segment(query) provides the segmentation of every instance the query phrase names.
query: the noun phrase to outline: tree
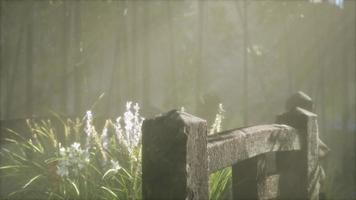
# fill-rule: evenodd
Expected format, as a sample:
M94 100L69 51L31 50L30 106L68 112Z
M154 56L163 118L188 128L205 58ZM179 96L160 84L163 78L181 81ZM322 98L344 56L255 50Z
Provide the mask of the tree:
M34 39L34 34L33 34L35 26L34 25L34 14L36 13L35 6L36 1L29 1L28 18L27 29L27 33L26 40L27 38L26 51L26 59L27 63L26 72L26 112L27 117L31 117L33 114L33 110L34 92L33 81L34 73L33 75L34 65L34 47L33 43Z
M144 107L148 107L151 106L151 97L150 99L151 91L151 76L150 55L150 46L151 36L150 31L151 25L150 27L151 19L151 12L150 5L149 3L145 3L144 8L143 7L144 11L143 17L144 17L143 29L143 33L145 33L144 37L143 48L144 52L143 59L143 97L142 102Z
M249 107L248 100L248 95L249 97L248 88L248 81L249 83L248 76L249 75L248 68L248 53L247 55L248 42L249 38L248 37L248 15L247 0L244 0L243 3L243 105L244 109L243 114L243 122L245 126L248 125L248 105Z
M81 41L81 0L73 1L74 5L73 20L74 29L73 33L74 33L74 65L74 103L75 115L79 115L82 111L82 101L83 89L82 84L83 80L82 73L84 72L83 67L81 52L82 52Z
M69 62L68 61L68 49L69 31L70 27L68 22L69 22L70 17L69 15L70 13L68 9L68 3L67 1L63 1L62 10L62 16L63 20L62 25L62 55L61 78L62 76L61 102L64 114L65 113L67 112L68 88L68 73L67 71Z
M7 91L6 91L8 86L7 84L8 80L8 76L5 76L6 72L7 73L5 69L5 64L4 60L5 56L4 49L5 42L4 37L4 24L3 19L5 16L4 11L5 13L5 1L0 1L0 77L1 75L0 83L1 85L0 90L0 96L4 97L5 96L6 96ZM6 104L7 103L4 99L0 99L0 119L4 119L6 114L5 112Z

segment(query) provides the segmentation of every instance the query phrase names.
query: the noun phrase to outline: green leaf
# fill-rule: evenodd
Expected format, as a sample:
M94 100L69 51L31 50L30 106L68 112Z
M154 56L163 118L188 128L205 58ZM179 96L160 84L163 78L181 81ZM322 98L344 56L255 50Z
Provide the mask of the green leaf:
M29 166L21 165L23 166L19 165L5 165L7 166L2 166L1 165L0 170L8 169L12 169L25 168Z
M28 160L23 157L13 152L6 148L2 148L2 152L3 151L9 155L20 160L24 162L28 162L26 161Z
M11 133L18 137L24 141L27 141L24 137L15 131L11 129L7 129L9 128L5 129L10 133Z
M118 197L113 191L108 188L104 186L101 186L102 189L106 191L113 196L113 197L118 198Z
M43 151L42 151L36 146L31 142L29 140L28 143L34 150L32 151L36 151L40 153L43 153Z
M80 194L79 190L77 186L73 181L69 180L69 181L74 188L78 196L80 195Z
M18 144L18 141L14 140L15 139L5 138L4 140L11 143Z
M44 161L46 164L47 164L61 160L61 158L53 157L51 158L49 158Z
M12 192L8 194L8 197L10 197L23 192L25 191L22 189L18 190Z
M26 188L32 183L38 179L43 175L40 174L36 176L31 179L29 179L31 180L27 182L22 188L25 189Z
M110 169L106 171L102 177L103 181L106 177L106 176L112 172L116 172L115 171L114 169Z

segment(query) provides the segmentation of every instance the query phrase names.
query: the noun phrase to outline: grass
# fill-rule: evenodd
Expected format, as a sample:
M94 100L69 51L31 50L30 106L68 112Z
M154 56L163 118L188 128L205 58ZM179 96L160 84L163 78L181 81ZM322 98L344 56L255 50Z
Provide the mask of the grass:
M9 136L4 139L6 145L1 145L0 156L1 160L0 167L0 174L2 183L7 182L2 185L2 198L11 199L99 199L141 199L141 127L143 119L140 115L138 105L128 102L126 106L126 112L115 120L107 120L99 132L93 124L94 120L92 112L88 111L83 119L65 120L58 116L58 120L61 124L63 131L56 129L51 121L41 121L37 123L27 120L29 134L21 134L12 130L8 130ZM231 169L226 169L215 173L210 176L210 199L220 199L224 196L231 181ZM218 113L216 123L212 127L220 127L223 116L221 109ZM29 137L22 136L29 135Z

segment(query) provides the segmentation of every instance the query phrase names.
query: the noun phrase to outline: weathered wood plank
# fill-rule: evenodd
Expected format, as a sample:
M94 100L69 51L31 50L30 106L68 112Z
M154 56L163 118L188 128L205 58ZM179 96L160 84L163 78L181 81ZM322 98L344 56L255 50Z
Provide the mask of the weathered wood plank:
M300 150L301 148L299 136L296 129L289 126L277 124L273 124L269 125L262 125L228 131L226 132L208 137L208 145L207 149L208 153L208 168L210 173L232 165L239 161L251 158L264 153L279 151L285 151Z
M296 128L302 137L303 150L295 155L278 153L278 162L279 168L282 174L280 185L283 189L281 189L281 198L285 198L318 200L319 191L320 185L319 180L321 171L319 168L319 142L317 120L317 115L304 109L297 107L278 117L277 122L287 124Z
M253 158L241 161L233 165L232 166L232 191L233 199L258 199L257 184L257 158L255 157Z
M275 199L279 197L279 175L275 165L274 166L275 161L274 152L270 152L265 154L259 155L249 159L243 160L238 162L232 166L232 189L233 199L258 199L260 200Z
M279 180L280 176L279 174L275 174L273 175L267 176L262 178L258 181L257 186L258 199L260 200L264 200L277 199L279 196Z
M207 126L206 121L186 113L174 110L153 119L145 120L142 128L143 132L142 145L142 194L143 199L208 199L208 182L207 159L206 149L207 147Z

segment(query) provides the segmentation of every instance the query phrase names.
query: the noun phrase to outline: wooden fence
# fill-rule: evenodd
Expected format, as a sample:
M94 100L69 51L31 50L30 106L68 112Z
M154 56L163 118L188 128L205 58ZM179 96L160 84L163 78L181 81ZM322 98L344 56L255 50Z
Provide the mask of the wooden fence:
M313 113L313 104L311 98L300 92L291 97L287 102L287 112L278 116L275 124L255 126L231 130L207 136L207 121L186 113L174 110L153 119L145 120L143 124L142 177L142 187L143 199L209 199L208 184L209 174L227 167L232 166L232 199L306 199L315 200L319 199L319 190L321 180L325 175L318 161L327 154L328 149L319 139L318 134L317 115Z

